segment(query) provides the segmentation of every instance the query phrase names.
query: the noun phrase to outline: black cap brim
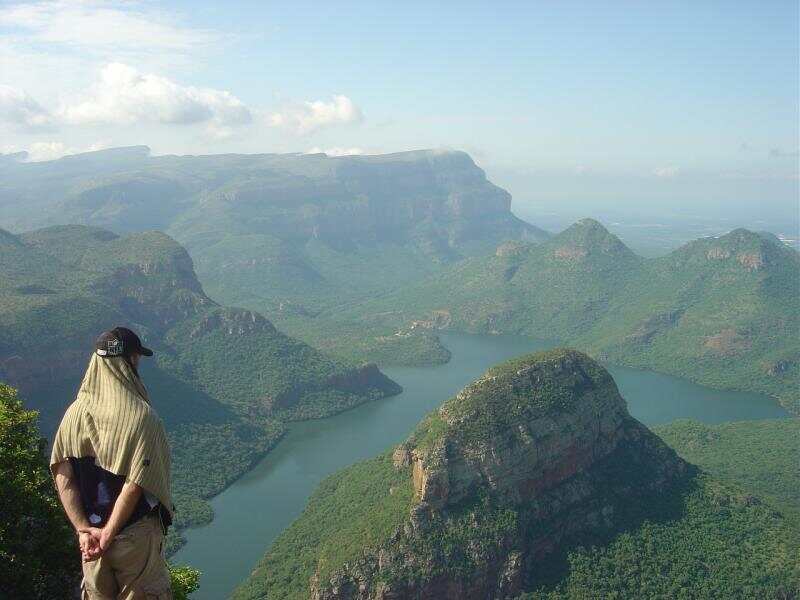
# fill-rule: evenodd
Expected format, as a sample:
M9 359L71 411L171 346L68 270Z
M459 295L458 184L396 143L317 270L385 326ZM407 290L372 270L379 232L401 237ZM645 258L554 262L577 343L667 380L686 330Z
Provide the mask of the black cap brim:
M141 348L140 346L139 352L144 356L150 357L153 356L153 351L150 349L142 346Z

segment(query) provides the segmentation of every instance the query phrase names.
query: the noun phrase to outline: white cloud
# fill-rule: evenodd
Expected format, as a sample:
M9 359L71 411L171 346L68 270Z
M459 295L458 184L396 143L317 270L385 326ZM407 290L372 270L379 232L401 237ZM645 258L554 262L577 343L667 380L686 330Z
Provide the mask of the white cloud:
M11 35L21 36L26 43L55 44L82 50L114 50L117 54L143 50L148 52L171 51L187 52L218 40L220 36L212 31L181 26L173 16L163 11L153 10L137 2L114 3L104 0L56 0L33 2L17 2L0 8L0 26L11 29Z
M224 131L233 126L247 124L252 120L251 111L235 96L227 91L181 85L167 78L152 74L142 73L131 67L120 63L110 63L102 69L100 80L92 88L88 96L79 101L65 104L58 113L65 121L72 124L98 123L131 124L139 122L152 122L166 124L182 124L207 123L213 131Z
M23 90L5 85L0 85L0 120L11 124L21 129L35 130L48 127L51 123L51 116L49 112Z
M321 100L305 102L301 105L293 107L268 115L267 121L272 126L285 128L300 134L307 134L329 125L360 123L363 119L362 112L351 99L343 95L334 95L329 103Z
M325 149L324 150L318 147L313 147L306 152L306 154L314 154L323 153L329 156L347 156L364 154L364 149L357 147L346 148L340 147L333 147Z
M677 176L680 172L680 167L674 166L665 166L659 167L653 170L653 175L662 178L672 178Z

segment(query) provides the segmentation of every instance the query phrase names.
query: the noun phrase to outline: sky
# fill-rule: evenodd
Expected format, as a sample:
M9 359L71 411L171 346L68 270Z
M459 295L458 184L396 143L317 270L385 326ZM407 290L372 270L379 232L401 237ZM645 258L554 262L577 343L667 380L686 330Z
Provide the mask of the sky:
M181 2L76 0L0 2L0 152L29 151L31 161L108 147L145 144L156 154L207 154L229 152L326 152L330 154L372 154L423 148L453 148L467 151L495 182L511 190L516 202L530 207L564 205L657 211L706 210L756 215L765 211L793 219L798 209L798 5L796 1L531 2L346 2Z

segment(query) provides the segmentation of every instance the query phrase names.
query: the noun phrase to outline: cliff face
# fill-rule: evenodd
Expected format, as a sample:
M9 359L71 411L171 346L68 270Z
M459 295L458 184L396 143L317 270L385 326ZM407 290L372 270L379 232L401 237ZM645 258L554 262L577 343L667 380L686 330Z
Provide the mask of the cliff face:
M545 232L522 222L510 213L510 195L490 182L465 152L425 150L373 156L330 157L323 154L306 155L286 154L152 157L144 147L85 154L44 164L8 163L4 171L9 202L1 202L0 225L24 229L63 222L63 214L71 215L70 220L123 232L151 229L167 230L189 246L204 245L227 234L270 234L286 240L317 238L336 246L372 242L386 238L411 242L416 228L423 225L429 240L435 238L446 246L456 246L465 240L462 236L477 225L498 230L486 236L545 238ZM24 205L36 205L34 212Z
M380 547L365 547L361 556L332 573L314 574L309 595L314 600L398 600L402 599L477 600L514 597L535 583L536 564L574 538L593 540L618 526L627 501L671 487L686 470L686 465L645 427L630 417L611 376L596 363L580 352L563 349L529 356L490 370L422 423L408 441L397 448L393 456L396 469L406 470L415 493L407 521Z

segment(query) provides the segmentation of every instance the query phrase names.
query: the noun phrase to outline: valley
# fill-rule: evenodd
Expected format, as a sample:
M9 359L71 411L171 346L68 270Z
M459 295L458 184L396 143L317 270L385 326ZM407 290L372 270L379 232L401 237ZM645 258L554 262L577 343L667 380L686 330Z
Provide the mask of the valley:
M96 335L121 323L131 324L155 350L155 358L143 365L143 374L170 435L173 451L173 470L178 532L188 525L208 522L213 515L206 501L244 473L281 438L289 421L327 416L362 403L399 392L401 388L372 365L338 361L278 331L266 318L252 311L221 306L206 296L194 273L190 257L180 245L163 233L153 232L120 236L105 230L81 226L56 226L16 236L0 230L0 380L18 388L27 405L40 411L42 432L50 437L66 407L73 400ZM182 542L178 534L169 539L171 551Z
M627 565L640 564L644 578L629 583L649 598L673 591L671 580L654 574L668 568L688 573L684 583L690 586L711 575L695 567L712 560L716 566L705 589L748 595L782 589L792 581L793 526L756 501L744 501L737 488L720 484L679 460L665 445L630 418L604 404L618 397L615 386L607 395L580 378L600 377L603 372L558 361L584 360L562 349L502 362L423 419L405 443L324 479L299 518L279 536L246 583L237 589L234 598L384 598L391 597L482 598L496 593L508 598L527 592L570 596L577 589L613 589ZM595 552L632 552L625 561L599 556L598 569L569 541L572 535L601 544ZM555 361L552 372L530 367L537 391L531 396L522 382L506 386L504 377L528 377L528 357ZM735 556L719 552L741 536L746 536L746 551ZM516 416L531 410L535 416L527 427ZM653 544L652 552L641 552L641 544ZM764 570L755 581L753 568ZM536 436L536 443L525 442L526 436ZM503 394L519 394L514 401ZM529 503L519 501L532 493Z
M251 471L210 502L216 517L210 525L185 531L189 543L173 557L176 562L195 565L207 574L196 597L203 600L225 597L246 577L271 542L300 515L310 495L325 477L356 462L370 458L403 441L421 418L494 364L532 351L554 347L558 344L515 335L483 335L442 332L442 342L454 351L449 363L431 367L392 367L384 369L387 375L402 385L404 390L400 395L364 405L325 420L294 423L276 448ZM650 426L668 423L678 418L690 418L710 425L728 420L767 419L786 416L786 412L770 398L750 393L716 391L665 375L624 367L608 366L632 415Z
M199 568L205 575L195 598L306 598L336 600L429 597L569 598L585 586L606 589L627 563L647 574L640 587L653 597L672 593L680 571L699 582L706 561L722 565L709 584L715 593L781 592L792 580L776 573L800 532L791 466L785 459L796 433L800 368L800 255L771 234L742 228L695 240L658 257L641 257L595 219L583 218L555 234L515 217L509 194L493 184L465 152L428 150L371 156L330 157L325 154L154 156L143 146L87 153L44 163L0 161L0 251L0 380L18 388L49 436L76 389L93 335L118 323L130 324L157 352L142 372L170 435L178 522L166 548L172 560ZM525 436L493 444L538 410L530 394L542 394L546 415L533 420L560 426L563 438L600 427L601 437L563 448L543 429L533 437L546 455L532 476L512 451L500 473L474 458L527 444ZM509 397L529 407L517 414L503 391L490 413L477 401L457 427L442 416L471 396L461 389L489 370L523 392ZM779 556L770 566L754 556L737 558L685 547L713 535L719 548L744 535L752 548ZM552 348L526 367L551 362L535 385L516 379L502 361ZM516 495L494 493L516 477L535 480L537 510L523 509ZM454 458L454 472L422 465L431 448ZM642 549L654 542L676 547L675 563ZM571 413L586 392L591 410ZM754 588L747 587L753 569L765 574ZM645 428L651 427L680 455L680 459ZM569 521L562 538L548 534ZM655 572L671 572L665 584Z

